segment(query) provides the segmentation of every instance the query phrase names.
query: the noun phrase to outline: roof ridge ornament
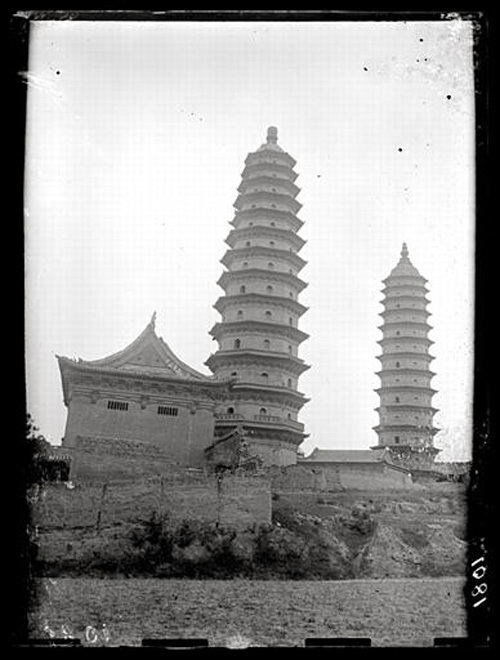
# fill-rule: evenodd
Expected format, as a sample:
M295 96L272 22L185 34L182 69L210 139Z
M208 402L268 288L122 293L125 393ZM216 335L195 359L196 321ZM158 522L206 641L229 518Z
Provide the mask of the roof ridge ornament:
M156 316L156 311L154 311L149 324L151 326L153 330L155 330Z
M401 253L401 257L406 258L408 258L409 254L409 251L406 242L403 242L402 247Z

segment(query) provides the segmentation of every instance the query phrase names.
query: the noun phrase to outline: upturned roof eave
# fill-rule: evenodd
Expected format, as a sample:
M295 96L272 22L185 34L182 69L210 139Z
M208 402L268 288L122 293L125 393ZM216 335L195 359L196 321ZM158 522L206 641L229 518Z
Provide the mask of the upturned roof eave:
M116 376L121 378L140 379L144 379L154 381L168 381L187 385L210 386L214 386L218 388L225 388L234 384L234 379L222 379L214 376L207 375L202 379L189 378L168 374L146 372L138 370L127 370L105 366L91 366L84 362L76 362L68 358L60 357L59 365L64 379L68 377L68 370L72 371L76 373L83 373L91 375L103 375ZM63 381L63 390L64 388L64 380Z

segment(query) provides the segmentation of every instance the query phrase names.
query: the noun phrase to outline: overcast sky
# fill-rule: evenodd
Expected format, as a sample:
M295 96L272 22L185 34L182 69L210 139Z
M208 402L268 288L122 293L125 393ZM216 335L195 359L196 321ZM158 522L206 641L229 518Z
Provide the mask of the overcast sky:
M28 408L45 437L58 444L64 434L65 414L56 354L92 360L119 351L135 339L157 310L157 331L182 360L208 375L204 362L218 346L207 333L220 316L211 306L222 293L216 282L223 270L221 263L245 157L264 143L267 126L278 126L279 144L297 160L302 237L308 241L300 254L309 262L300 275L309 284L300 299L309 309L299 326L310 335L299 353L312 368L301 377L299 389L312 399L299 415L310 436L302 448L366 448L376 443L378 368L382 281L398 261L402 242L407 241L412 262L429 281L436 396L436 446L445 448L441 458L468 458L471 426L473 343L474 202L474 123L471 24L456 20L435 22L278 23L228 22L36 22L30 37L25 209L27 294L26 303Z

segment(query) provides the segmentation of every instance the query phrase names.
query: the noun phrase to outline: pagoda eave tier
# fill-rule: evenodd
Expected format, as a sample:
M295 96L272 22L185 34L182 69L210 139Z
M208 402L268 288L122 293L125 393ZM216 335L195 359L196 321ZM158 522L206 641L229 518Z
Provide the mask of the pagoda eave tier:
M416 411L414 412L429 411L433 415L437 413L439 409L426 405L417 405L401 403L391 403L389 404L382 404L374 410L378 412L385 410L391 412L398 411L409 412Z
M409 290L417 291L418 295L414 298L421 300L424 298L426 293L429 293L429 289L422 285L408 283L403 285L402 283L395 285L389 286L389 285L380 290L380 291L386 295L386 299L390 299L398 297L398 295L391 295L402 290L403 294Z
M251 153L249 153L244 162L246 166L255 165L270 164L285 165L292 169L296 164L296 160L288 154L282 150L277 150L264 146L263 148Z
M432 388L423 386L419 386L411 384L405 385L398 384L396 385L388 385L378 388L374 389L373 391L378 393L389 392L396 392L403 391L407 392L410 391L432 393L432 396L438 391Z
M304 363L301 359L282 353L275 353L268 351L261 351L254 349L236 349L234 350L218 351L210 356L204 364L213 370L222 366L232 366L237 364L242 365L248 364L260 366L272 366L286 370L294 374L299 375L311 367Z
M384 305L384 306L396 300L402 305L403 301L407 302L411 301L413 303L417 302L420 303L424 303L424 307L425 306L430 303L430 300L424 295L414 296L405 294L401 295L393 295L389 297L385 297L378 302ZM409 307L405 307L401 306L400 308L395 308L391 307L386 311L416 311L421 312L425 311L424 308Z
M208 333L218 340L229 335L237 335L244 332L259 332L263 334L284 337L294 340L300 343L309 338L308 334L292 326L276 323L271 323L249 319L233 322L226 322L216 323ZM242 346L239 350L245 350Z
M240 225L246 222L257 222L261 223L266 222L283 222L289 224L295 233L303 226L304 222L295 215L289 211L285 210L269 208L261 209L254 209L247 209L236 212L234 218L229 222L235 229L240 227ZM257 226L266 226L260 224Z
M253 176L244 176L240 185L237 189L239 193L244 194L250 193L255 186L265 186L270 187L279 186L280 189L286 189L288 194L295 198L301 190L291 179L291 177L278 177L277 175L261 169L256 171Z
M283 402L291 401L301 406L310 401L303 393L291 388L284 387L252 382L241 382L236 379L231 390L232 395L244 398L245 395L265 395L273 398L274 401Z
M396 320L392 321L386 321L381 325L376 328L380 330L391 329L397 327L409 327L423 329L430 331L434 327L424 322L420 321L404 320ZM411 335L406 338L412 338Z
M427 353L419 353L407 351L387 351L375 357L380 361L384 363L384 360L390 360L400 358L409 358L413 359L417 358L421 360L425 361L429 363L435 359L435 358ZM398 368L390 369L389 367L388 371L401 372L403 368ZM413 369L410 367L404 367L403 370L406 371L410 371Z
M272 191L268 191L260 190L261 191L248 192L239 195L233 204L234 208L242 211L245 206L250 207L255 204L257 208L262 205L265 209L267 206L266 201L270 204L283 205L293 213L297 213L302 208L302 204L295 200L293 196Z
M426 370L418 369L404 368L403 371L404 373L417 374L424 375L430 379L434 377L437 373L430 371L430 369L424 369ZM396 368L392 369L383 369L375 373L381 378L385 375L389 375L392 376L396 374L400 374L402 370L401 368Z
M258 438L283 441L295 446L302 443L309 435L303 432L304 425L297 423L297 426L287 422L290 420L284 420L280 422L260 422L256 420L243 420L235 421L220 419L216 419L215 424L215 432L216 436L220 435L237 426L243 427L245 434L251 438L257 439Z
M415 447L415 445L407 444L390 445L386 443L381 444L370 447L371 450L389 449L392 454L396 453L405 454L407 453L410 456L415 454L415 452L420 453L420 452L435 455L442 451L431 445L425 446Z
M383 346L396 341L411 341L417 344L424 344L429 347L435 343L426 337L412 336L395 336L393 337L385 337L376 342L382 346ZM413 355L420 355L417 353L413 353Z
M305 245L306 241L294 232L288 229L283 229L276 227L262 225L245 227L231 230L225 241L231 248L234 248L238 240L242 240L251 239L256 237L263 238L273 238L287 242L287 241L299 251Z
M436 434L439 432L439 429L431 426L425 427L416 427L415 425L405 424L396 424L392 425L382 424L371 428L378 433L381 432L395 433L393 432L411 432L416 434L420 433L434 436Z
M242 179L249 180L262 176L270 176L279 182L283 179L293 182L297 179L298 175L289 164L268 161L266 162L256 162L248 163L244 168L241 174Z
M431 315L428 311L424 309L420 309L413 307L401 307L397 308L393 308L387 309L379 313L379 316L384 317L382 318L389 317L392 315L404 313L408 313L419 314L427 318Z
M252 305L259 303L265 306L284 308L294 313L299 317L303 315L309 309L294 299L287 297L278 296L255 293L247 293L230 296L221 296L216 302L213 307L222 314L228 307L239 307L246 304Z
M268 270L256 268L249 268L244 270L234 271L227 271L222 274L217 283L223 289L232 282L245 282L250 279L263 279L267 281L281 282L290 286L299 292L307 287L307 283L291 273L275 270Z
M308 263L296 253L289 250L285 250L277 248L273 248L265 246L256 245L251 247L237 248L226 251L220 262L227 267L230 268L233 263L243 258L252 258L261 256L269 258L284 259L292 265L299 271Z

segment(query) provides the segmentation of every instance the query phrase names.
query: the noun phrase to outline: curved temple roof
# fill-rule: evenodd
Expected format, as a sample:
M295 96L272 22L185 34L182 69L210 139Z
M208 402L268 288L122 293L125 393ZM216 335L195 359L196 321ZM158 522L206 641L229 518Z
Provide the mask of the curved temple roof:
M114 371L127 374L167 377L205 383L222 382L211 375L204 375L180 360L162 338L158 337L155 331L155 313L143 332L131 343L121 351L100 359L89 361L80 360L75 361L65 357L57 356L60 365L65 364L97 371Z

